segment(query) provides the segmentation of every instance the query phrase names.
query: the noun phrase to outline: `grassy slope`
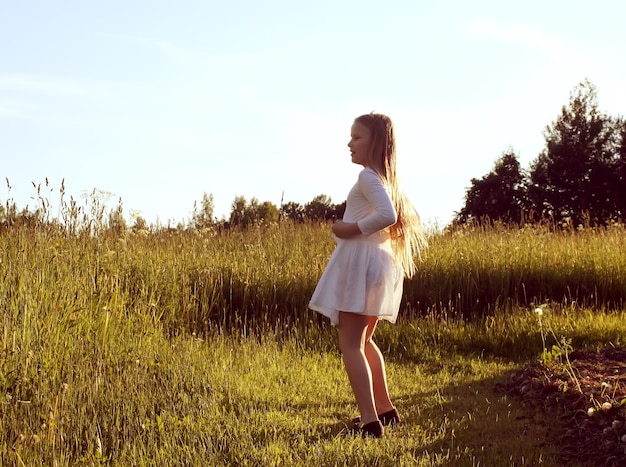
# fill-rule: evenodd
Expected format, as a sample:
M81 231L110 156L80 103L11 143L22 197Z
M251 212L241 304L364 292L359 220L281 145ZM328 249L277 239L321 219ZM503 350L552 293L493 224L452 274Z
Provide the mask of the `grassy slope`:
M545 441L550 441L551 416L531 411L493 391L494 385L507 379L507 373L542 354L542 339L535 314L506 301L507 290L519 289L529 278L542 277L541 290L560 290L564 282L597 283L608 297L623 286L624 230L559 235L531 232L510 233L494 231L436 238L423 263L422 277L406 285L411 298L425 285L436 291L433 303L459 292L467 302L481 283L489 287L482 295L500 297L506 306L483 305L489 316L468 322L455 320L455 310L380 328L379 342L389 357L390 386L406 422L380 441L367 441L340 434L356 411L336 348L333 330L309 325L305 302L333 247L325 228L304 227L218 236L168 234L76 239L43 230L7 232L0 235L0 313L0 465L155 465L207 465L523 465L559 465ZM571 339L574 348L624 344L624 314L584 311L567 300L563 309L546 307L543 327ZM237 309L260 314L268 322L279 323L286 316L299 326L276 325L264 340L253 337L255 327L238 318ZM248 338L229 337L210 330L216 323L225 322L247 332Z
M125 465L207 465L503 465L558 465L548 444L551 419L495 392L493 387L523 362L485 356L476 351L451 352L452 346L461 336L480 335L482 326L451 325L439 330L437 323L424 321L410 325L382 326L380 343L388 348L390 385L405 422L381 440L365 440L342 433L356 411L339 356L334 349L334 329L286 338L240 338L214 334L201 339L188 335L168 338L156 329L127 316L103 315L88 332L81 331L34 354L17 352L18 370L24 374L23 393L2 401L1 465L52 464L56 458L60 465L92 464ZM604 325L615 337L621 332L619 316ZM504 332L492 336L495 343L509 339ZM588 325L585 319L573 322L576 328ZM560 325L571 319L555 318L555 326ZM478 345L483 339L468 340Z

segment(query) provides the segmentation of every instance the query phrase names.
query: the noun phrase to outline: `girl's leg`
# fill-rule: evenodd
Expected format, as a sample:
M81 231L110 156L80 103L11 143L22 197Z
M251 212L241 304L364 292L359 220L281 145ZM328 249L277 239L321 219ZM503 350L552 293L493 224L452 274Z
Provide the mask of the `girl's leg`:
M385 363L382 353L372 339L378 320L376 319L368 325L365 338L365 354L372 377L372 384L376 410L378 414L383 414L395 409L389 395L387 383Z
M348 312L340 312L338 325L339 337L339 344L348 377L361 417L361 421L364 425L378 420L374 397L372 375L365 352L365 347L367 332L370 325L378 319L374 317L370 317Z

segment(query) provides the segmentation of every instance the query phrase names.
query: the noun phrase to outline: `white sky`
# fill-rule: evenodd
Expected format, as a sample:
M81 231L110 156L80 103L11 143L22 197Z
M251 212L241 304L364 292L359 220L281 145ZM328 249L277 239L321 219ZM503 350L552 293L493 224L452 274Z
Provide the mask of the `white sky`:
M121 197L126 215L138 211L149 223L174 224L186 220L204 192L214 194L217 217L227 216L236 195L280 204L281 199L305 204L321 193L330 196L335 204L343 201L360 168L351 164L347 144L353 117L373 110L390 115L396 124L400 178L422 217L445 226L460 208L471 178L486 175L503 152L512 147L525 169L544 147L543 129L557 118L575 86L587 77L597 87L600 109L614 116L626 113L626 40L623 32L626 2L619 0L440 1L404 0L257 0L133 0L97 2L82 0L0 1L0 203L11 197L20 208L35 206L33 183L43 185L47 176L53 192L46 197L58 205L60 182L65 179L66 199L97 189L112 193L111 206Z

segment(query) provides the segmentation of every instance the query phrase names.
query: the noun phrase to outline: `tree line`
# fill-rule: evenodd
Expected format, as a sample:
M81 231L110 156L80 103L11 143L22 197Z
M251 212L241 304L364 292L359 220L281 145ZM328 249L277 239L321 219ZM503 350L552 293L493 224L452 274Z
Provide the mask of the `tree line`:
M278 222L285 219L298 223L309 221L321 221L342 218L345 210L345 201L339 204L333 204L331 198L323 194L317 195L309 203L301 204L293 201L282 203L279 207L268 201L261 202L254 197L248 201L244 196L237 195L231 205L231 212L227 219L216 219L214 215L214 198L212 194L204 193L200 205L196 203L192 212L190 227L196 229L201 229L214 227L227 228L233 227L240 228L245 228L255 225L264 225Z
M556 120L544 129L545 147L527 170L522 170L517 156L513 150L505 151L495 163L494 169L480 179L471 178L471 186L467 189L463 208L456 213L453 224L480 223L498 221L520 225L548 220L562 226L597 225L622 221L626 212L626 123L623 117L606 115L599 110L596 87L586 79L571 91L569 103L565 105Z
M121 198L115 207L108 208L108 201L114 194L96 189L89 193L83 195L85 200L82 204L72 197L66 201L64 197L64 180L61 185L60 218L52 218L50 202L44 192L52 192L47 179L44 186L33 184L37 192L37 206L34 210L27 207L20 210L14 201L10 199L0 205L0 229L16 226L31 226L44 225L61 228L72 234L77 233L97 234L103 231L121 232L130 229L134 231L189 230L244 228L275 223L285 220L301 223L308 221L324 221L342 218L345 210L345 201L335 205L329 196L321 194L304 204L293 202L281 203L280 207L268 201L260 201L254 197L248 200L242 195L236 196L232 203L229 216L218 219L214 214L214 196L205 192L199 203L195 202L189 219L174 226L150 225L138 212L131 212L130 222L126 221ZM7 187L11 188L7 179Z

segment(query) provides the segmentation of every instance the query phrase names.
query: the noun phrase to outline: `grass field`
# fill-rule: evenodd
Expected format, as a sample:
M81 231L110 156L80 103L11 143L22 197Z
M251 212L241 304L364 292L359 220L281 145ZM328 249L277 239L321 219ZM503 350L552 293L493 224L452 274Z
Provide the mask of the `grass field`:
M70 235L57 225L6 228L0 234L0 308L3 314L0 344L0 465L457 465L461 466L562 465L554 441L554 414L531 409L494 389L516 369L556 352L563 336L573 349L625 345L626 237L623 226L555 232L548 229L509 230L500 227L433 235L417 276L406 284L405 309L398 324L379 327L378 343L388 357L390 388L405 422L380 440L364 440L345 431L356 411L336 346L336 332L305 307L333 247L327 226L285 224L239 232L102 232L98 235ZM540 327L535 307L544 310Z

